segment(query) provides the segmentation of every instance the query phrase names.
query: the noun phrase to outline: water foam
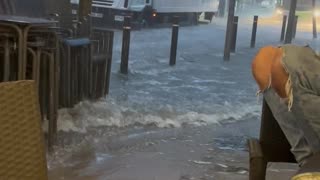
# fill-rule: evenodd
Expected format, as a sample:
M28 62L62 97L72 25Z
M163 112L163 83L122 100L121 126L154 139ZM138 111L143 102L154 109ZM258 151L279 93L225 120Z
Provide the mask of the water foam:
M187 112L178 112L172 107L161 109L157 112L154 112L146 110L138 110L133 107L128 108L120 105L112 101L102 99L97 102L90 102L86 101L77 105L72 109L63 109L59 110L58 125L58 130L66 132L75 132L86 133L87 128L104 126L117 127L127 127L134 124L147 125L155 125L158 127L163 128L180 127L184 125L191 125L200 126L210 124L217 124L222 122L225 120L231 120L236 121L244 119L247 116L259 116L260 112L260 106L257 104L250 105L246 104L240 105L234 105L226 103L214 112L205 114L191 111Z
M224 84L237 84L237 83L233 81L219 80L210 79L212 80L205 80L197 79L192 81L194 82L192 83L209 83Z

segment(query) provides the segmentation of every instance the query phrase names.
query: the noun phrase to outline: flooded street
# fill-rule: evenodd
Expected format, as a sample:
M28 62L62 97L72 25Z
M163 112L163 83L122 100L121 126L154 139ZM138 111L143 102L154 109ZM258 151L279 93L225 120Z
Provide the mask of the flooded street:
M57 145L53 154L48 156L49 166L50 180L207 180L236 180L247 179L248 173L248 154L246 150L246 139L258 136L261 103L256 96L257 87L251 76L251 61L259 47L266 45L278 45L281 31L281 25L263 26L258 28L257 41L257 48L250 49L251 26L244 22L239 27L237 53L231 56L231 62L223 62L223 52L225 33L225 23L215 19L211 24L180 28L177 63L176 67L169 67L169 61L171 32L171 28L147 29L132 32L129 72L128 76L119 74L122 35L120 30L115 33L111 87L110 95L105 99L101 99L97 102L83 102L72 109L60 109L58 127L60 131ZM298 32L295 42L299 44L309 44L317 48L317 41L312 41L312 34L308 32Z
M70 151L66 149L57 152L55 161L52 165L54 167L51 172L51 179L90 179L133 180L167 179L174 180L205 179L215 179L219 177L230 179L230 178L237 179L241 178L245 179L248 170L247 163L247 158L245 150L245 139L256 134L257 121L248 120L240 123L215 126L211 125L199 127L189 127L164 129L160 129L153 127L142 127L136 126L126 129L119 130L115 135L99 135L94 133L105 131L105 132L113 130L101 129L92 131L90 136L80 137L77 141L80 143L72 142L75 144ZM60 164L64 164L63 168Z

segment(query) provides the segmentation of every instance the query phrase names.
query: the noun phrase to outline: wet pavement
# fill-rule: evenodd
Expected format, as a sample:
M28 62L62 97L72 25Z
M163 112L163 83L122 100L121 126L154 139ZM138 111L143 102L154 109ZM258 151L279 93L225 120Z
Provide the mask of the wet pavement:
M258 125L258 121L253 119L237 123L204 126L198 127L190 126L179 128L160 129L155 127L131 127L129 131L125 130L114 135L98 138L94 135L90 137L86 136L84 141L79 137L79 144L66 154L65 152L57 152L55 159L51 159L52 165L50 173L51 179L93 179L128 180L151 180L155 179L178 180L183 180L200 179L207 180L216 179L219 177L234 177L231 179L246 179L248 171L248 162L245 142L248 137L256 135ZM61 164L66 165L61 168Z
M114 58L112 73L111 90L109 96L96 102L82 102L74 108L60 110L58 126L59 132L58 143L53 154L48 155L50 179L55 180L164 180L214 180L235 179L239 180L248 178L248 154L246 150L246 139L258 136L261 100L260 102L255 95L257 88L251 76L250 63L258 48L267 45L279 45L281 26L275 24L258 28L257 41L257 48L253 49L249 48L252 26L248 23L239 24L239 30L237 48L237 53L232 55L230 62L222 61L225 32L225 22L217 19L212 24L186 27L181 27L180 31L177 64L174 68L169 66L169 57L171 33L171 28L149 29L132 32L130 59L130 71L128 76L119 74L121 45L121 32L115 32ZM295 42L302 45L308 43L316 49L320 47L317 41L312 41L312 32L298 32Z

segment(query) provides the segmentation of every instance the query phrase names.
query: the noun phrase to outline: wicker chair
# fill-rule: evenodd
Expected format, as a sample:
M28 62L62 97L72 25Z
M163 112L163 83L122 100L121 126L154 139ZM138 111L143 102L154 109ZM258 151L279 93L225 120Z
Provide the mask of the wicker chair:
M41 119L37 94L35 84L33 81L17 81L19 82L0 83L0 179L8 180L11 179L36 180L48 180L47 172L44 135L41 128Z

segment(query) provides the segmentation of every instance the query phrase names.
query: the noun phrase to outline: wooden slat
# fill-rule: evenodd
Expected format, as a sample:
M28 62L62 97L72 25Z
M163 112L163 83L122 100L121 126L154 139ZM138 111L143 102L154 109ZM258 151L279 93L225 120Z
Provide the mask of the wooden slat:
M250 158L250 163L249 180L265 180L266 174L267 162L264 157L263 154L261 146L258 140L256 139L250 139L248 142Z

